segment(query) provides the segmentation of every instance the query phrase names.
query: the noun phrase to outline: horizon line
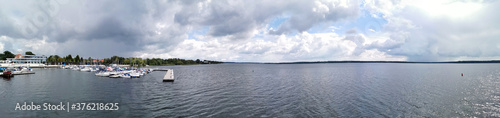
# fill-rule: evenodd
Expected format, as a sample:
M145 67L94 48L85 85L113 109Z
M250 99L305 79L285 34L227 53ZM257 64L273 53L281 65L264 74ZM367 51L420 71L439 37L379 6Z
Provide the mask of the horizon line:
M232 63L251 64L299 64L318 63L500 63L500 60L468 60L450 61L362 61L350 60L347 60L343 61L303 61L285 62L229 62L221 61L224 63Z

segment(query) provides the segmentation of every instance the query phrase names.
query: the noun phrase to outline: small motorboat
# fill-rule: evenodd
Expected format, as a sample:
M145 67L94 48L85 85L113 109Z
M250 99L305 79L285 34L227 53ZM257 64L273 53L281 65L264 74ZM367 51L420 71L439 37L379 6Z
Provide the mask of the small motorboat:
M100 72L99 72L94 75L99 76L105 77L110 76L110 72L102 71Z
M91 72L91 68L88 67L84 67L80 69L80 71L87 72Z
M25 67L20 70L21 72L21 74L35 74L35 72L32 72L34 71L30 68L27 68Z
M131 78L133 77L129 74L131 73L125 73L120 75L122 76L120 77L125 78Z
M4 77L9 78L14 76L15 75L11 72L13 71L7 70L6 70L2 72L1 76Z
M132 72L130 73L127 74L131 77L129 78L140 78L141 74L138 72Z

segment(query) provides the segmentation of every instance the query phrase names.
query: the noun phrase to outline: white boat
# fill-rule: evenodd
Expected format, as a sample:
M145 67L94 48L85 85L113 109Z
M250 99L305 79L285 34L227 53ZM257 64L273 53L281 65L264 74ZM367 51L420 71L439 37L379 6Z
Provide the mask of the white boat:
M146 73L147 72L141 71L139 72L141 76L144 76Z
M140 78L141 74L138 72L130 72L132 73L128 73L131 78Z
M148 73L155 71L153 70L155 69L150 69L152 68L148 69Z
M121 74L113 74L115 75L111 75L108 77L113 78L120 78L121 76Z
M12 68L11 74L12 73L14 75L29 74L34 74L36 73L32 71L32 69L24 67L15 67L17 68Z
M23 73L19 70L15 69L16 70L10 72L14 75L18 75Z
M76 66L72 66L71 68L73 69L71 70L80 71L80 67Z
M106 72L102 71L104 72L99 72L94 75L98 76L106 77L110 76L110 72Z
M94 68L90 68L90 71L93 72L98 71L98 69L93 67Z
M131 73L123 73L125 74L121 74L119 75L123 78L131 78L133 77L129 74Z
M121 74L119 72L115 71L111 72L109 72L110 75L114 75Z
M27 68L25 67L20 70L21 72L21 74L35 74L35 72L33 72L31 68Z
M91 69L88 67L86 66L81 69L80 70L80 71L87 72L91 72Z

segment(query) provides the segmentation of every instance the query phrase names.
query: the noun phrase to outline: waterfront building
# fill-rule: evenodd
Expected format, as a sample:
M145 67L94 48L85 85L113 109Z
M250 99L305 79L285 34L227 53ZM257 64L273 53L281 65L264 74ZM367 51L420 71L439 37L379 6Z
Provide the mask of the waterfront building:
M32 55L24 55L18 54L14 57L16 58L7 58L7 62L11 62L21 64L45 64L47 59L47 56L43 55L42 56Z

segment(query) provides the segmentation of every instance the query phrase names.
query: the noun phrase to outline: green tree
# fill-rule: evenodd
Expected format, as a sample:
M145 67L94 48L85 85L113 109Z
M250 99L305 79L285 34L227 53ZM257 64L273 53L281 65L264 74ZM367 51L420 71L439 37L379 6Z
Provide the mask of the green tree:
M141 59L140 64L140 66L146 66L147 64L146 65L147 61L148 60Z
M58 64L64 60L60 57L61 56L55 55L54 58L55 61L53 61L57 63L55 64Z
M66 62L68 63L72 63L73 61L72 55L70 53L69 55L65 57Z
M119 63L119 61L120 61L118 56L113 56L109 59L113 62L111 63Z
M4 51L3 55L0 56L0 60L6 60L8 58L13 58L16 56L14 54L9 51Z
M88 64L92 64L92 60L93 61L91 57L89 57L87 61L90 63Z
M102 59L104 60L104 64L111 64L112 63L111 59L107 58L104 58L106 59Z
M36 55L30 51L26 51L28 52L25 52L25 55Z
M56 64L57 58L56 57L51 55L48 59L48 61L52 64Z
M74 58L74 62L78 64L80 63L80 56L78 55Z
M184 63L180 60L176 60L175 65L183 65Z
M50 66L52 62L51 63L51 58L53 58L53 56L51 55L47 58L47 62Z
M130 64L130 60L127 58L126 58L123 63L124 64Z

